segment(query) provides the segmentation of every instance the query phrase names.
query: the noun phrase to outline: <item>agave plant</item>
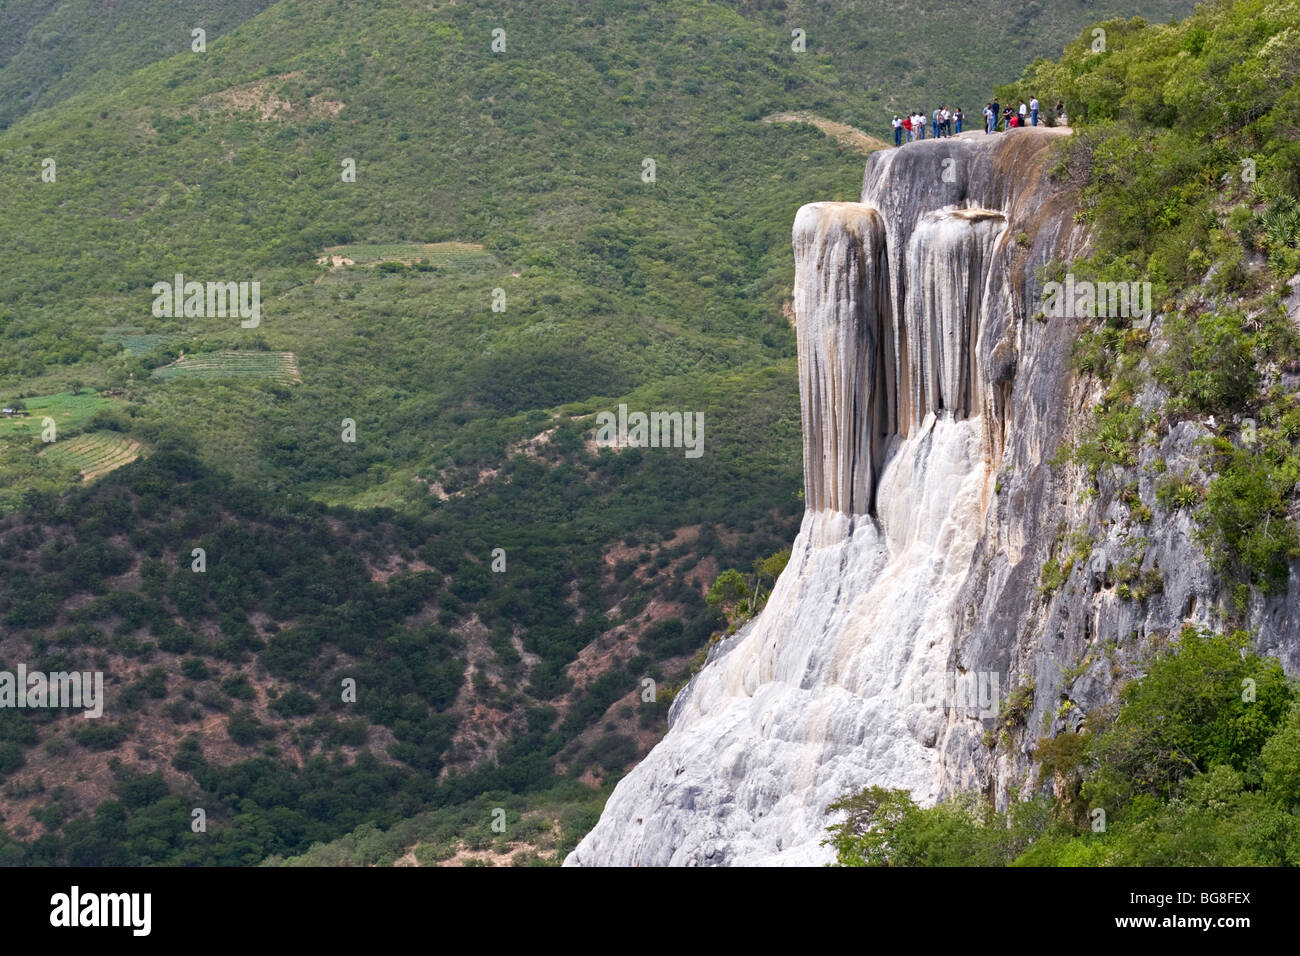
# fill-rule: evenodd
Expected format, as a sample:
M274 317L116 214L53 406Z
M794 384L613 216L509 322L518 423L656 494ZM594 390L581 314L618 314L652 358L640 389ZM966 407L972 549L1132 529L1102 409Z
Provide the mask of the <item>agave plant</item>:
M1300 206L1294 197L1288 194L1282 194L1275 198L1261 217L1264 233L1271 248L1293 248L1300 244Z

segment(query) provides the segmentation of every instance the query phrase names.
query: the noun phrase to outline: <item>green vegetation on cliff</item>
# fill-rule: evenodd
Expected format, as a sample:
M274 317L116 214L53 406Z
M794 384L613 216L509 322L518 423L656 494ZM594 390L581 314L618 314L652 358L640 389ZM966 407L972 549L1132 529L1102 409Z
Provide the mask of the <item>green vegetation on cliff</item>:
M1103 391L1094 416L1055 464L1078 464L1093 494L1111 495L1128 507L1131 526L1150 525L1160 514L1189 508L1212 568L1224 578L1229 634L1212 634L1189 626L1125 688L1115 712L1091 711L1077 732L1042 738L1033 752L1039 777L1000 812L972 793L923 809L904 792L875 788L847 796L832 808L845 814L829 838L841 865L1300 865L1300 693L1275 660L1250 652L1250 635L1230 629L1253 598L1284 592L1300 552L1295 520L1300 464L1300 344L1294 284L1300 269L1300 7L1266 0L1211 0L1178 25L1111 20L1085 31L1056 62L1038 61L1019 82L998 88L1003 102L1035 93L1045 105L1064 99L1075 134L1060 145L1054 175L1062 188L1076 190L1095 244L1088 260L1053 264L1054 280L1069 267L1079 279L1152 282L1155 316L1116 316L1083 322L1075 366ZM1176 471L1143 449L1158 448L1184 423L1200 434L1192 457ZM1042 569L1043 592L1059 588L1067 562L1058 554ZM1143 461L1152 469L1154 499L1142 501L1131 472ZM1125 581L1130 596L1161 581Z
M1291 282L1300 271L1300 81L1300 13L1293 4L1255 0L1216 0L1178 24L1154 25L1137 20L1105 22L1081 35L1057 62L1038 61L1019 82L999 89L1003 100L1036 92L1044 104L1064 99L1076 134L1062 146L1055 172L1064 188L1076 189L1096 246L1090 260L1071 264L1079 278L1152 281L1156 319L1149 325L1121 315L1098 320L1082 332L1078 360L1081 371L1098 376L1106 387L1094 422L1074 448L1074 460L1086 466L1094 480L1102 466L1132 466L1143 441L1159 442L1180 421L1195 420L1209 427L1200 468L1211 479L1205 487L1173 475L1162 480L1170 492L1160 503L1166 507L1194 507L1212 564L1230 580L1266 593L1284 587L1300 543L1291 513L1300 472L1300 403L1294 381L1300 370L1300 337ZM1134 401L1150 383L1163 390L1160 405L1140 411Z
M907 793L875 787L843 799L830 809L844 812L844 819L830 828L839 866L1113 866L1300 865L1300 689L1286 680L1277 662L1249 652L1246 634L1218 635L1187 628L1170 651L1153 659L1146 674L1126 687L1117 714L1091 714L1083 732L1040 741L1035 757L1040 762L1039 785L1052 791L1021 800L1014 795L1006 811L997 811L970 793L927 809L916 806Z

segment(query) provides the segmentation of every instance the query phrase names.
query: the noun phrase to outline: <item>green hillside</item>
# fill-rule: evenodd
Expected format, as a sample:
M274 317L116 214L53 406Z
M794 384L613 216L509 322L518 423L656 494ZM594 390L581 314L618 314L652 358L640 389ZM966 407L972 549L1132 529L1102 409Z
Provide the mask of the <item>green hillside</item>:
M192 49L195 28L203 29L209 41L221 36L270 5L275 0L116 0L110 4L88 0L8 0L0 6L0 130L28 113L49 108L82 91L97 91L115 84L140 67Z
M706 2L343 3L281 0L251 18L257 5L227 5L205 53L139 47L85 34L61 79L0 133L0 221L10 262L0 277L0 397L28 402L88 385L103 403L59 435L80 443L51 455L28 429L0 430L0 663L103 668L112 717L87 729L75 717L0 711L0 861L251 863L301 854L360 826L448 810L412 837L449 845L457 808L485 793L586 807L663 733L667 701L724 622L703 595L721 569L746 568L789 545L802 510L794 337L784 313L791 285L790 222L805 201L857 198L863 157L809 125L762 122L776 112L866 118L863 64L880 61L851 44L879 24L870 9L821 47L797 54L773 10ZM704 414L704 455L693 459L677 448L597 449L589 442L595 413L619 405ZM260 317L157 315L155 285L180 275L194 282L260 283ZM22 30L2 40L6 90L45 76L30 61L50 24L86 18L82 4L27 3L4 8ZM177 814L202 793L215 838L195 841ZM1028 44L1013 62L989 49L987 83L1007 80L1042 47ZM151 451L89 484L75 480L83 466ZM553 861L577 826L560 812ZM119 4L116 15L153 16L152 4ZM355 704L338 693L347 677L361 686Z
M1195 8L1194 0L1145 0L1139 4L1122 0L1004 0L993 4L966 0L928 0L921 4L880 2L876 0L737 0L730 4L754 20L790 36L792 29L804 29L808 51L822 57L825 67L823 78L846 97L846 109L832 116L880 138L889 137L891 116L916 108L929 115L938 105L961 106L978 127L980 111L991 96L992 87L1040 56L1055 57L1087 24L1137 14L1156 24L1184 18Z

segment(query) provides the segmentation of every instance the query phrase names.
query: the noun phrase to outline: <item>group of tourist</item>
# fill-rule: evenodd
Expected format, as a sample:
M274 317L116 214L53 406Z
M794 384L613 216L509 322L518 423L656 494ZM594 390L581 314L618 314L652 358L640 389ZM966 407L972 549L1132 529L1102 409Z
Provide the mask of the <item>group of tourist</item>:
M954 135L962 132L964 118L964 114L960 107L950 111L946 106L941 106L933 112L929 122L931 139ZM924 113L915 111L902 118L895 115L892 122L896 146L901 146L905 136L907 142L926 138L927 119Z
M1038 126L1040 118L1040 103L1036 96L1031 96L1028 104L1021 99L1017 109L1009 105L1003 107L996 99L986 104L983 111L986 134L1027 126ZM924 113L918 111L901 118L896 114L892 121L895 145L900 147L903 143L926 138L927 119ZM929 121L930 138L939 138L962 133L964 115L959 106L954 112L941 105L932 115ZM1055 110L1057 124L1066 124L1064 101L1058 101Z

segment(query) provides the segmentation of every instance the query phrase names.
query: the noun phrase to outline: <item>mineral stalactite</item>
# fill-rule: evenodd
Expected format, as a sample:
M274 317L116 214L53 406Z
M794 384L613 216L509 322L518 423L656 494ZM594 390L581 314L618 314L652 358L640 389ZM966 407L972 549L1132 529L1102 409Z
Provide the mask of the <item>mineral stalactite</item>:
M887 345L888 285L884 272L885 230L878 212L858 203L815 203L800 209L793 232L796 269L794 295L797 326L807 508L814 511L830 509L850 514L869 512L874 482L874 466L891 431L883 401L886 391L880 375Z

